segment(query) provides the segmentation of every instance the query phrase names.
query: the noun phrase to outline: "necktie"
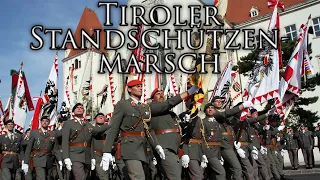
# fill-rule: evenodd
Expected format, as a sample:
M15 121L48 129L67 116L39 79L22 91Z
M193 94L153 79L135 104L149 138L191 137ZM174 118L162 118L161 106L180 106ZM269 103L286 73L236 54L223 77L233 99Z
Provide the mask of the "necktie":
M47 135L47 132L44 132L44 135Z
M14 140L14 137L12 133L11 136L11 140Z

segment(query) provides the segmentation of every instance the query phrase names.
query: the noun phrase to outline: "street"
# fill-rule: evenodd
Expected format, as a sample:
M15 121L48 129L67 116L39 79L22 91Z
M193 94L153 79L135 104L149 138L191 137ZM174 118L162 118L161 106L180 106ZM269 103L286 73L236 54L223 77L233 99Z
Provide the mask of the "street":
M300 175L296 175L286 176L294 180L303 180L301 179L310 180L319 180L320 174L298 174Z

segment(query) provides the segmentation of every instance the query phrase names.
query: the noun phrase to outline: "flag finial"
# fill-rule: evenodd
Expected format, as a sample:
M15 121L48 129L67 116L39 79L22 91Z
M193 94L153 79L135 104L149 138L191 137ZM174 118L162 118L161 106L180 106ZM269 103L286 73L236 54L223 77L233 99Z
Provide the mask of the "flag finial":
M22 69L23 65L24 65L23 60L20 65L20 69Z

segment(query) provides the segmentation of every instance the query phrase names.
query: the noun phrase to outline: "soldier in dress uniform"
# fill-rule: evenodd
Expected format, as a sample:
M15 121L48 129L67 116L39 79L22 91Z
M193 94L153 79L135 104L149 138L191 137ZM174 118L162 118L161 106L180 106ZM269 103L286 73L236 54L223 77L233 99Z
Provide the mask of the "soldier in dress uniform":
M31 131L30 136L27 147L25 152L24 163L22 166L22 170L27 174L30 166L31 170L35 169L36 175L36 179L39 180L50 179L51 174L54 161L54 156L56 152L56 148L57 142L55 132L48 129L48 126L50 122L48 116L41 116L41 128ZM62 160L59 163L62 168Z
M251 110L250 108L250 113L248 114L248 118L257 118L258 122L253 122L249 123L247 131L249 136L249 150L252 154L256 154L255 150L259 151L258 152L258 158L254 157L256 155L252 155L251 159L254 172L254 177L256 180L259 179L259 174L260 174L263 180L268 180L272 177L270 177L268 171L269 167L265 161L263 156L265 156L266 155L264 150L262 149L261 144L261 139L260 135L263 131L261 126L260 126L259 122L263 122L268 117L264 114L259 116L257 110L253 108Z
M1 153L0 162L0 166L2 178L0 179L5 180L14 180L16 175L16 172L19 168L20 163L19 162L19 154L21 153L22 147L22 136L19 134L14 132L14 124L13 120L10 119L4 122L4 123L7 129L7 134L1 135L0 138L0 146L1 150L0 155Z
M221 124L221 130L222 134L221 141L221 153L222 157L224 160L224 165L226 169L227 172L231 172L226 174L228 176L225 178L230 179L241 180L242 178L242 170L241 165L234 150L234 143L236 140L234 131L232 127L226 123L226 119L222 119L218 122ZM211 101L217 111L224 112L224 109L222 109L222 102L220 97L219 96L215 96ZM237 150L237 151L241 159L246 157L245 152L241 149ZM247 144L243 142L240 146L246 146Z
M294 135L298 140L299 147L303 150L302 151L305 163L307 169L312 169L312 152L311 152L313 148L313 136L312 132L306 130L306 126L305 128L303 124L300 125L298 132L297 131Z
M109 170L104 172L100 165L103 153L103 146L104 146L106 142L105 140L106 134L104 131L93 136L92 143L92 151L93 149L92 155L91 166L91 170L96 170L97 176L98 176L100 180L108 180L109 178ZM94 117L96 126L101 126L105 124L105 116L103 113L99 113Z
M120 138L116 144L116 159L122 159L128 169L129 178L134 180L145 179L145 175L143 165L148 162L147 155L147 139L162 159L165 159L164 149L160 145L151 127L149 127L149 122L151 118L150 105L141 103L140 101L142 94L142 82L138 80L133 80L127 83L128 91L130 98L126 100L122 100L117 103L110 122L110 127L106 139L106 143L102 152L104 152L101 165L105 171L109 169L109 164L113 161L111 153L113 144L120 132Z
M282 131L278 133L277 132L276 139L276 148L275 152L276 156L276 162L275 160L277 167L278 171L280 175L284 175L283 169L284 163L284 158L283 160L284 152L285 152L284 149L284 136L282 132Z
M224 122L225 119L234 115L240 112L245 108L251 107L252 102L247 101L239 106L224 111L220 111L216 110L213 103L207 103L204 109L206 116L203 120L197 121L199 127L200 125L203 138L202 146L204 150L204 154L205 154L202 158L204 163L208 163L210 167L215 173L215 178L218 180L226 179L225 169L223 167L220 161L221 157L221 149L220 149L222 133L222 126L221 122ZM240 148L240 143L234 143L237 150L241 149Z
M314 131L313 136L316 137L317 137L317 143L314 143L314 145L317 144L319 151L320 153L320 143L319 145L320 141L320 123L318 123Z
M105 131L108 129L108 125L106 124L102 126L94 126L83 117L84 113L84 108L81 103L77 103L72 110L73 114L70 120L65 121L62 130L62 150L64 162L66 166L67 170L72 171L75 180L85 180L87 177L90 169L91 161L91 144L92 136Z
M181 179L181 171L180 157L178 157L179 148L181 141L181 132L179 122L176 121L176 114L170 110L177 105L183 101L186 97L195 93L199 89L195 86L194 86L188 90L188 91L175 96L170 98L165 101L164 97L164 93L162 89L157 88L153 90L150 97L153 101L150 103L151 115L152 117L150 123L153 129L160 144L164 149L164 151L166 158L165 160L161 160L161 158L156 155L157 161L161 167L162 172L167 179L173 180L177 180Z
M298 154L297 156L298 150L298 143L296 138L294 138L294 132L291 126L287 128L287 132L284 136L285 146L285 148L288 152L289 157L292 168L292 170L297 170L298 168Z

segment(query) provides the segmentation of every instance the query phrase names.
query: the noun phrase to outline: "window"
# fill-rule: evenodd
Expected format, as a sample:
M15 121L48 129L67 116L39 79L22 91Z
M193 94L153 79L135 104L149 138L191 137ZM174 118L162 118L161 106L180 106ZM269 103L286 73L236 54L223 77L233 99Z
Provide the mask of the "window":
M76 59L75 62L75 69L76 69L80 68L78 66L78 59Z
M295 24L288 26L285 27L286 35L288 37L292 40L296 40L297 38L297 33Z
M81 68L81 61L78 61L78 67Z
M316 37L320 37L320 17L316 17L318 18L315 18L312 20L313 22L314 34L315 32Z
M77 83L77 76L74 76L74 85L78 84Z
M258 11L257 7L255 7L253 6L249 12L250 12L250 16L253 17L259 16L258 15Z

